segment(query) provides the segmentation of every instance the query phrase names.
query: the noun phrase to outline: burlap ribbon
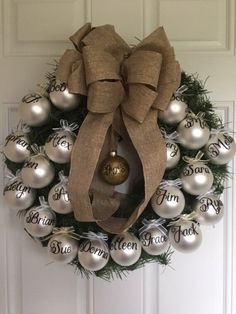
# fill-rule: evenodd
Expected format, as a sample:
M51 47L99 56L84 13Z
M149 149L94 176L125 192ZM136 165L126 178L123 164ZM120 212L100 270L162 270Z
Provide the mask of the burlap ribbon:
M175 59L174 50L170 45L163 28L159 28L132 49L126 43L115 31L113 26L109 25L92 28L90 24L85 24L80 30L70 37L76 49L67 50L60 60L57 72L57 79L68 84L69 92L87 95L87 105L89 112L80 129L72 154L69 181L69 194L74 210L75 218L79 221L95 221L106 231L112 233L121 233L136 221L145 208L163 176L165 170L166 154L165 143L160 133L157 123L158 110L164 110L173 94L180 84L180 68ZM112 187L100 180L98 173L98 169L100 162L107 154L108 129L112 126L123 136L128 136L140 159L142 166L144 185L144 197L134 209L129 218L118 218L112 216L119 207L120 201Z

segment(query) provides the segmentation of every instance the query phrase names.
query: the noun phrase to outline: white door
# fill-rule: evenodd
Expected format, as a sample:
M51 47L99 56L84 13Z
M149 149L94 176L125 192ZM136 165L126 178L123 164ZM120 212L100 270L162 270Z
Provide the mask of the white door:
M204 80L208 75L207 88L213 92L209 95L215 102L219 112L235 131L236 71L235 42L235 0L42 0L0 0L0 111L1 119L0 142L3 143L5 137L15 125L17 120L16 110L19 100L38 83L42 81L49 63L70 45L66 39L84 23L91 20L94 25L110 23L115 25L117 30L130 43L136 43L135 36L141 39L160 25L164 25L168 35L177 51L177 55L183 69L189 73L199 73ZM0 209L0 314L148 314L236 314L236 236L235 232L236 216L233 212L235 205L236 181L228 181L224 199L226 213L223 221L214 228L203 228L204 239L203 244L197 252L189 255L175 253L171 266L164 269L155 265L149 265L145 268L132 273L125 279L108 283L95 278L88 281L75 274L73 268L51 264L47 265L49 261L44 250L24 233L15 212L9 211L1 200ZM3 169L1 168L1 189L3 186ZM232 162L232 173L235 168Z

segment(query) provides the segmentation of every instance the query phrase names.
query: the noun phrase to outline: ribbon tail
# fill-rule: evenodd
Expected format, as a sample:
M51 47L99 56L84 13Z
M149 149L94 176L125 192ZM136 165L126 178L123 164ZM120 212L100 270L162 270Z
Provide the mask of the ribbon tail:
M99 157L102 149L107 132L113 120L113 113L104 114L98 120L96 114L89 113L83 123L81 127L72 152L70 173L69 178L69 196L74 210L75 218L79 221L95 221L91 202L93 197L90 193L90 188L98 162Z
M104 221L98 223L98 225L108 232L118 234L116 233L121 233L129 228L137 219L141 215L160 182L164 174L166 161L166 147L157 124L157 111L151 109L143 123L139 124L134 120L124 113L123 114L123 120L129 135L142 164L144 180L144 198L138 205L128 219L112 217Z

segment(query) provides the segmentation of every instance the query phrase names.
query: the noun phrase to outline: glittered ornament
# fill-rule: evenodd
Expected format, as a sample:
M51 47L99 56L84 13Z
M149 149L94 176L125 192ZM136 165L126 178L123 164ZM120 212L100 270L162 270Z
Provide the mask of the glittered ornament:
M6 157L7 158L12 161L16 163L21 163L25 161L30 155L30 144L27 135L22 132L15 132L10 134L6 137L5 142L3 149L3 152Z
M151 199L151 205L153 209L160 217L167 218L173 218L179 215L183 210L185 206L185 199L183 194L180 189L181 185L181 180L177 180L170 181L164 180L163 180L154 194Z
M211 193L207 193L204 195L199 196L195 202L193 208L196 212L198 216L197 215L197 220L200 224L205 225L213 225L219 222L223 216L224 212L224 207L222 202L219 198L219 195L213 194L215 193L209 192Z
M71 155L76 136L73 132L73 130L77 129L78 125L75 123L69 125L67 121L65 120L61 120L60 123L61 124L61 128L55 129L53 130L58 130L57 131L51 134L46 141L45 146L44 145L45 152L49 158L51 160L56 163L62 164L70 162Z
M202 161L194 161L194 159L192 163L191 160L184 168L182 174L181 173L182 185L183 189L188 193L194 195L198 195L206 193L212 186L214 178L211 169Z
M110 156L105 159L102 163L100 169L101 175L104 180L108 183L112 185L117 185L121 184L126 181L129 175L129 166L127 162L124 158L120 156L114 151L110 152Z
M48 121L50 114L51 107L50 102L47 98L40 95L36 93L32 93L25 96L22 100L22 102L19 107L19 114L25 123L30 126L34 126L34 127L43 125Z
M219 165L222 165L227 163L231 160L232 160L234 156L236 153L236 144L234 140L230 135L225 132L215 132L215 134L212 134L208 142L205 147L205 152L211 163Z
M188 149L198 149L204 146L208 142L210 134L210 132L209 128L201 115L198 116L191 113L182 121L180 123L178 126L177 131L179 135L179 141L182 146Z
M52 261L57 262L64 264L70 263L74 260L77 255L78 251L78 243L77 239L74 239L72 234L68 231L67 233L66 230L68 228L63 228L62 230L58 229L58 232L57 232L53 235L48 243L47 247L48 255Z
M198 249L201 244L202 240L202 234L198 224L193 221L189 220L188 220L184 217L189 215L182 215L182 218L181 218L170 227L169 232L168 234L171 245L178 251L185 253L190 253Z
M38 189L45 187L51 183L54 177L55 173L55 169L53 165L47 158L43 153L39 153L35 155L33 155L25 162L22 170L21 171L21 176L24 183L27 186Z
M78 258L78 259L80 263L86 270L93 271L97 271L105 267L108 261L110 256L108 247L105 241L106 239L107 241L107 236L106 236L102 234L95 234L91 232L87 234L84 236L89 238L85 240L79 245Z
M32 207L26 214L24 218L24 226L28 233L34 237L43 237L49 235L52 231L56 223L56 218L55 214L50 208L43 198L41 196L40 201L40 205L36 207Z
M163 253L168 249L169 243L168 237L167 234L167 230L163 227L164 219L153 220L149 221L145 219L143 221L144 226L141 229L139 235L140 242L144 251L150 255L159 255Z
M21 210L29 208L34 202L34 201L36 197L36 191L33 189L24 185L18 171L16 175L10 173L6 176L10 179L9 180L3 191L4 200L11 209L17 210Z
M159 111L159 119L163 122L170 125L174 125L177 124L184 119L186 115L187 105L185 102L177 99L174 99L170 101L166 110L164 111Z
M51 208L56 212L60 214L67 214L71 212L72 212L72 207L71 203L69 199L68 190L68 177L63 176L63 172L59 172L59 174L60 182L51 188L48 195L48 202Z
M141 244L138 238L132 234L125 232L126 233L119 234L114 237L110 245L110 253L113 260L119 265L124 266L128 266L132 265L138 261L140 257L141 253L141 248L142 250Z
M58 81L53 81L50 88L50 92L49 96L51 101L54 105L54 106L63 111L70 111L78 107L81 101L81 96L77 94L70 93L68 90L66 83Z

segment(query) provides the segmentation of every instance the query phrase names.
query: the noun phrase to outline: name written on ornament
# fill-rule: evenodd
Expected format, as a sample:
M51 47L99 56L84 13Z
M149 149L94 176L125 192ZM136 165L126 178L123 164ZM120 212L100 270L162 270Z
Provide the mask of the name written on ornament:
M53 81L50 87L50 92L55 92L53 91L62 92L66 90L66 84L65 82L61 83L59 83L55 81Z
M108 252L100 248L93 246L91 241L89 240L86 241L81 243L79 247L79 251L82 252L90 252L88 253L93 254L101 257L107 260L109 257Z
M63 255L70 254L72 251L72 246L70 245L63 246L63 243L61 241L53 240L50 243L50 252L54 254L59 254Z
M196 229L196 225L192 222L191 227L187 228L182 228L182 226L181 225L177 226L172 226L170 230L174 235L174 241L177 243L179 243L181 239L181 236L186 237L194 235L198 235L199 234Z
M207 197L203 197L200 199L200 203L203 204L199 207L202 212L207 212L211 206L214 209L216 214L218 215L220 212L223 205L222 201L218 199L214 200L211 198Z
M152 236L152 234L150 232L146 231L142 233L141 239L142 245L146 247L157 244L162 244L166 242L168 238L167 237L167 236L163 234L164 235L156 236Z
M103 175L107 176L112 175L117 175L126 173L127 171L126 167L121 163L120 164L116 166L112 166L109 164L105 164L103 168L102 167L102 171Z
M41 217L39 217L39 212L35 210L31 210L28 214L26 218L26 221L27 223L37 225L35 224L40 224L44 226L49 226L54 225L55 221L55 219L46 217L47 216Z
M157 205L161 205L164 201L173 202L174 202L178 203L179 201L179 196L177 195L172 194L167 191L169 190L163 189L159 189L155 192L156 198L155 197L155 202Z
M67 136L65 135L60 135L59 133L55 133L51 135L46 142L47 143L52 142L53 147L61 146L62 147L68 150L71 150L73 144L68 142L66 139L67 139Z
M69 199L67 190L62 186L58 187L57 187L54 189L55 193L53 193L52 198L55 201L62 199L63 200L66 202L70 202Z
M185 128L189 128L193 127L195 123L199 124L200 128L204 129L206 126L207 128L207 126L206 122L202 119L198 117L192 117L190 116L186 118L186 122L184 126Z
M26 168L37 169L39 165L37 162L34 162L29 159L30 160L28 160L24 163L23 168Z
M22 100L22 102L27 103L35 103L39 101L39 99L40 99L43 97L37 94L27 94L29 95L24 96Z
M10 134L6 137L5 144L6 147L10 141L11 142L12 142L17 144L21 146L21 147L25 147L26 149L30 150L30 146L28 142L26 142L24 138L23 139L24 135L20 135Z
M177 155L178 151L178 145L174 143L168 142L166 142L166 148L171 150L170 155L170 157L175 157Z
M220 149L223 148L227 150L230 150L231 146L230 144L233 142L233 138L230 136L226 134L223 134L223 140L219 138L218 137L217 142L212 143L208 146L207 151L208 149L209 155L213 158L218 157L220 153Z
M31 192L31 188L24 185L22 181L17 180L8 185L4 188L3 194L4 196L6 192L11 191L16 191L16 193L15 195L17 199L20 199L23 195L28 193L29 195Z
M124 242L124 237L120 237L118 236L115 241L112 241L110 246L110 250L138 250L138 248L137 243L130 241L126 242L125 240Z
M194 167L194 165L192 164L190 164L184 168L183 175L186 176L190 176L194 174L202 173L206 173L208 174L210 173L210 169L207 166L203 165L198 167Z

